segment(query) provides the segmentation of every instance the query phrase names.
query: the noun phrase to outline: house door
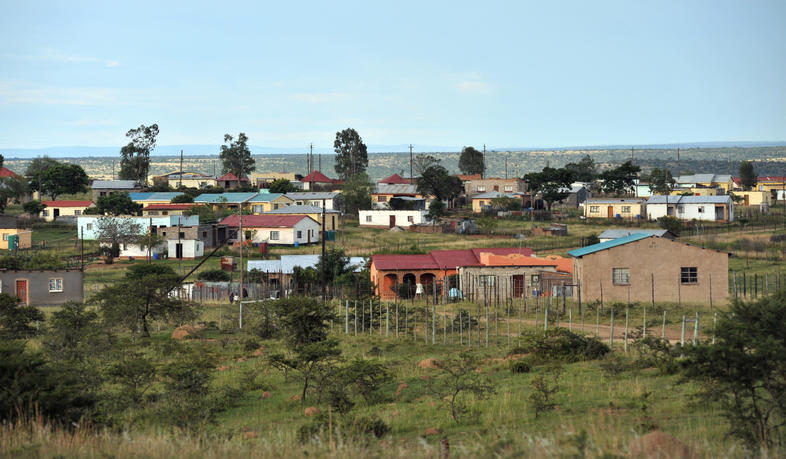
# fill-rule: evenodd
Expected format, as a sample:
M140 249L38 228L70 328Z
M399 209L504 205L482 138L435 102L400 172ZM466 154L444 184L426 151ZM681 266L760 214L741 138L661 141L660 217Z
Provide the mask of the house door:
M612 218L614 217L613 206L608 206L607 211L607 216L608 218Z
M745 206L749 206L750 204L750 197L749 195L745 195L744 198L744 204Z
M391 215L390 218L389 223L389 227L391 228L395 226L395 222L396 220L395 215Z
M715 209L715 220L718 221L724 221L726 220L725 211L725 207L723 206L716 206Z
M22 302L26 304L28 303L28 280L16 280L16 296L21 299Z
M672 206L668 206L667 209L667 215L670 216L674 216L674 207Z
M181 243L177 243L176 246L176 257L177 259L181 259L183 256L183 244Z
M513 275L513 294L514 298L520 298L524 296L525 288L525 275Z
M60 210L59 208L55 208L53 212L54 219L60 216ZM746 197L747 199L747 196Z

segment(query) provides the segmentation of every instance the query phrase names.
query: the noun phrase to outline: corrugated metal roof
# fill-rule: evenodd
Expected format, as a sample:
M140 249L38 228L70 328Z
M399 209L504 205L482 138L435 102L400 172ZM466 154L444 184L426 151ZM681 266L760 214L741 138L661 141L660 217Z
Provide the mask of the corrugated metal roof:
M640 204L646 202L646 199L640 198L591 198L585 201L585 205L600 204Z
M185 193L179 192L133 192L128 194L132 201L166 201L168 202L177 197Z
M92 206L93 202L89 200L73 200L53 201L43 201L46 206L50 208L57 207L63 208L64 207L87 207Z
M315 170L306 176L301 179L301 182L328 183L332 183L336 181L328 177L320 172Z
M284 194L291 199L296 200L321 199L333 199L340 194L337 192L292 192Z
M519 193L503 193L496 191L490 191L492 192L487 192L474 195L470 198L475 199L493 199L503 197L507 197L515 199L520 199L523 195Z
M667 196L657 195L650 197L647 201L647 205L656 204L723 204L731 202L731 196Z
M99 189L127 189L132 190L138 188L137 182L133 180L94 180L90 188Z
M605 250L650 237L657 237L650 234L642 233L636 233L623 237L577 249L568 252L568 255L578 258L596 252Z
M291 228L304 219L314 220L307 216L303 215L243 215L243 226L250 228ZM240 221L238 214L234 214L223 219L220 223L233 227L239 227Z
M615 239L628 236L632 234L641 233L662 237L668 234L670 231L663 229L634 229L630 230L626 229L610 229L602 232L598 237L600 239Z
M320 255L282 255L280 260L249 260L247 267L249 271L255 269L264 272L270 272L286 274L293 274L295 265L302 268L315 268L319 262ZM362 268L366 261L364 257L349 257L349 264L354 271L358 271Z
M229 193L211 194L207 193L197 196L194 200L195 203L207 203L214 204L222 202L237 204L242 202L246 202L255 197L259 193L249 192L239 192L233 193Z
M374 193L379 194L403 194L414 195L418 194L416 186L411 184L400 184L378 183L376 186Z
M322 213L322 208L317 206L303 205L292 205L278 208L270 211L264 212L264 214L309 214ZM339 211L330 209L326 209L325 212L327 214L335 213L339 213Z
M274 200L284 195L281 193L275 193L266 192L262 193L259 193L252 198L247 201L249 202L269 202Z

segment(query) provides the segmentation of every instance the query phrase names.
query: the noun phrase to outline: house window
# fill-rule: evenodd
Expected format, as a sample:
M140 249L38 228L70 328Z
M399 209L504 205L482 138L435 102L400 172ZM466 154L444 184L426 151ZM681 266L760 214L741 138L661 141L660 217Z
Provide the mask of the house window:
M596 213L600 212L600 206L590 206L590 213Z
M622 206L621 208L621 212L624 213L630 213L631 211L631 206Z
M3 233L3 241L8 241L8 238L9 234L5 233Z
M303 238L302 237L302 231L297 231L297 236L295 236L299 239Z
M414 216L407 216L407 221L410 223L414 223Z
M486 187L484 186L478 186L477 189L478 192L484 192L486 191Z
M207 237L207 233L208 232L204 231L202 233L203 238L206 238Z
M684 214L685 212L684 206L681 205L677 207L677 210L679 214Z
M485 205L485 202L481 200L480 202L479 200L479 206L482 207Z
M488 287L494 287L495 285L495 280L496 276L492 275L480 275L479 278L479 284L481 288Z
M704 213L704 206L698 206L698 213Z
M630 285L629 272L629 268L613 268L612 276L614 285Z
M50 278L49 281L49 292L63 292L63 279L61 278Z
M279 240L279 231L271 231L270 234L270 240Z
M48 210L44 210L43 209L42 214L43 217L47 217L49 214Z
M82 210L75 210L74 213L75 216L79 216L82 215Z
M366 215L365 217L365 221L368 223L372 222L372 216L370 215Z
M382 196L378 196L378 202L387 202L387 196L381 195Z
M179 232L178 235L179 239L184 239L185 237L185 233L183 232Z
M513 186L508 185L504 187L504 191L508 192L512 192L513 190Z
M148 213L148 215L158 215L158 211L147 211Z
M698 278L697 267L681 267L681 284L698 284Z
M107 193L105 192L101 192L99 193L100 197L103 197L107 195Z
M89 231L93 229L93 224L91 223L87 223L86 225L86 229Z
M275 210L279 208L279 204L275 204L274 202L273 207L274 211Z

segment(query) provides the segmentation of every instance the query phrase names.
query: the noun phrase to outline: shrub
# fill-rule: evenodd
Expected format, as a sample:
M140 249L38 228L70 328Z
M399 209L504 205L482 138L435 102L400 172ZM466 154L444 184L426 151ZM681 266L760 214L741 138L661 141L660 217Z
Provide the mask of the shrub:
M243 350L246 352L252 352L256 350L260 347L260 345L258 341L252 338L246 339L243 345Z
M211 282L222 282L229 281L230 277L228 273L219 269L212 270L206 270L201 272L197 275L197 279L202 281Z
M679 369L679 365L677 361L680 352L677 346L672 346L668 340L648 336L635 339L632 345L633 352L637 354L637 358L633 365L639 368L650 368L655 367L663 374L675 374Z
M534 353L538 360L545 361L557 360L567 362L575 362L585 360L595 360L601 358L611 351L609 347L594 337L581 336L563 328L557 328L544 331L536 332L528 337L530 344L530 350Z
M515 374L528 373L531 371L531 367L526 361L520 360L512 360L509 365L511 372Z

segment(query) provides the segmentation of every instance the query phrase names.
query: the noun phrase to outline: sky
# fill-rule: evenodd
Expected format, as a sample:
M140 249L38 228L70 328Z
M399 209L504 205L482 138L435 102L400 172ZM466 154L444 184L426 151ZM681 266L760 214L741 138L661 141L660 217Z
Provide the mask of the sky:
M222 144L224 133L246 132L252 145L330 149L337 130L354 127L368 145L399 145L531 147L689 142L786 140L786 2L781 0L701 1L559 1L231 2L62 2L0 0L0 149L63 146L115 146L126 144L125 131L141 124L159 124L159 145Z

